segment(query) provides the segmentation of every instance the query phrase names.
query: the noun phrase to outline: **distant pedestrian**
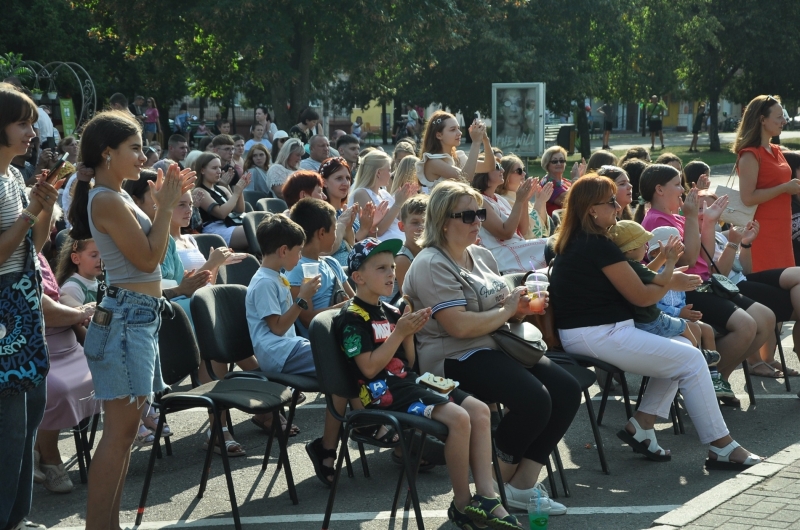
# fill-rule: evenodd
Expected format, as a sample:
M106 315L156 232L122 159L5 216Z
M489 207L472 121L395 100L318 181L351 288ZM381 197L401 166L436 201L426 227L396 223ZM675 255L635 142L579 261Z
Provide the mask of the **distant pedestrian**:
M664 148L663 125L663 117L664 113L667 109L666 103L656 95L651 95L650 102L645 105L651 140L651 150L655 149L655 140L656 132L659 136L662 150Z
M606 103L597 110L603 115L603 144L602 149L606 150L610 150L609 141L610 139L610 135L616 120L616 106L609 103Z
M698 108L696 117L695 118L692 129L693 137L690 147L688 151L691 152L700 152L697 148L698 136L701 131L704 122L706 117L706 105L701 103Z

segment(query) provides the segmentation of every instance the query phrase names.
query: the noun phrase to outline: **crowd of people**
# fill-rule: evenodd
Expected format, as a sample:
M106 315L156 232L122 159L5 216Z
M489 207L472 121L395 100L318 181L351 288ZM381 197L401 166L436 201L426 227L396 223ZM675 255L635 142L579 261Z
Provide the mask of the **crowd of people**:
M521 528L496 495L502 487L511 509L524 509L532 495L549 504L551 516L567 513L567 507L549 498L540 480L543 466L571 424L581 402L581 389L574 377L546 356L528 369L505 352L492 334L506 323L522 322L535 312L526 287L512 288L503 277L536 270L549 276L549 291L542 293L565 352L590 356L650 379L637 410L617 435L635 451L656 462L670 461L671 453L656 440L654 423L666 416L679 390L702 443L708 445L706 468L743 470L763 460L734 441L719 406L740 404L728 380L744 360L753 376L786 377L774 357L776 322L795 321L800 310L800 273L791 244L793 205L800 194L800 156L770 143L785 123L779 101L760 95L747 106L734 145L743 204L757 206L753 219L738 226L721 223L729 198L709 192L709 166L663 153L653 164L646 149L632 149L620 160L604 149L567 173L567 151L555 145L541 155L544 178L529 178L523 159L492 147L484 123L476 119L466 130L472 141L468 153L460 150L463 133L454 115L440 110L406 130L423 131L419 146L413 137L398 141L391 156L378 147L362 149L360 134L339 134L334 143L318 128L318 114L307 108L288 132L278 129L266 108L258 107L249 140L224 132L203 137L191 151L189 138L176 131L163 151L153 143L152 97L140 120L116 94L110 106L58 145L72 164L67 174L51 175L52 159L24 174L12 160L25 157L36 135L37 107L21 89L2 83L0 97L0 289L31 273L38 295L25 309L47 324L40 341L29 340L49 361L49 372L2 378L20 380L0 392L4 480L0 485L0 528L37 528L27 519L34 481L63 494L73 488L57 446L59 432L103 411L103 431L90 466L86 523L88 529L120 528L119 505L133 445L152 445L158 413L150 404L167 388L161 376L158 331L174 300L190 316L193 293L217 281L219 268L241 262L250 248L243 226L250 191L285 201L285 213L268 214L256 229L261 265L248 285L245 308L255 355L238 364L243 368L316 376L308 330L315 315L334 308L336 340L361 391L351 408L380 408L421 415L444 423L450 429L439 459L427 452L422 466L446 464L454 494L447 516L458 527ZM331 485L341 428L335 416L326 410L324 432L305 447L318 480ZM428 373L458 382L458 388L436 394L415 381ZM203 255L192 234L219 234L226 244ZM383 443L397 443L401 434L381 425L370 434ZM225 452L233 457L247 454L224 426ZM69 234L54 254L56 226L68 226ZM500 476L492 476L492 421ZM269 432L272 417L255 415L251 422ZM0 321L12 331L7 307L0 305ZM334 396L333 404L342 414L348 400ZM105 295L98 304L99 280L105 283ZM230 368L214 364L217 377ZM202 366L199 381L212 379Z

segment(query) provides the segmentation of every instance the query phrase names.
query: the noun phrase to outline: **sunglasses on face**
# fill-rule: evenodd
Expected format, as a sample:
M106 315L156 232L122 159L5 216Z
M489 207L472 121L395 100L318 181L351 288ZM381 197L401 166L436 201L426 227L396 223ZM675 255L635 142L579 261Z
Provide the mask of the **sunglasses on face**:
M496 163L495 166L495 170L498 171L503 171L503 170L502 166L498 163Z
M606 202L598 203L595 205L610 205L614 207L616 209L619 205L615 196L612 196L610 200Z
M452 213L448 216L451 218L461 218L464 224L470 224L474 223L476 218L481 222L484 222L486 219L487 211L484 207L483 209L461 211L463 212Z
M550 164L565 164L567 160L563 159L552 159L550 162Z
M145 156L149 157L154 154L157 154L157 152L154 148L150 147L145 147L143 151L145 155Z
M513 170L512 172L517 174L520 175L524 175L528 173L523 169L521 167Z

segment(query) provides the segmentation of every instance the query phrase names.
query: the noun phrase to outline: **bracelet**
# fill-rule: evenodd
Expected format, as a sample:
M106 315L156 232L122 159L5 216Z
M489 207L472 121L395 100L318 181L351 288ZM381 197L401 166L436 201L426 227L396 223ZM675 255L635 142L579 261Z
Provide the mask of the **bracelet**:
M735 250L733 251L738 251L739 247L739 244L729 242L726 244L726 248L731 248Z
M28 222L30 227L33 227L38 220L38 217L26 210L22 210L18 219L24 219Z
M740 246L743 249L750 249L752 246L752 242L751 244L747 244L741 243Z

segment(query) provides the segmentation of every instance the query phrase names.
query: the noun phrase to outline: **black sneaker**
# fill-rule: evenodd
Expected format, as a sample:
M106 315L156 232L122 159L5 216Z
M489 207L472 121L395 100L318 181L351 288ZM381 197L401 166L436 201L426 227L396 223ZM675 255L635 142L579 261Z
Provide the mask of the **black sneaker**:
M716 350L701 349L702 353L709 367L716 366L720 362L721 358L720 354Z

